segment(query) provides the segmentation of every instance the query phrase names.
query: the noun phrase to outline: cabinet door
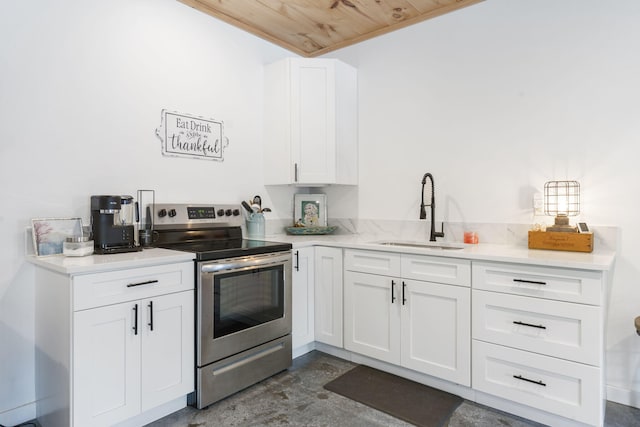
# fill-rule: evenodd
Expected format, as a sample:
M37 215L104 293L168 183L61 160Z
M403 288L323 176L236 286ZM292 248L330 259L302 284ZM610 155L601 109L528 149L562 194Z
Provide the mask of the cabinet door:
M335 183L336 167L335 70L334 61L329 61L322 59L291 59L291 109L292 157L294 161L294 176L295 182L300 184L311 183Z
M401 301L398 294L401 280L389 277L350 271L345 271L344 276L345 293L344 298L344 345L346 349L355 352L391 363L400 364L400 307Z
M292 347L295 353L297 349L314 341L314 247L295 249L294 254L292 278ZM294 354L295 357L300 354Z
M142 301L141 322L142 345L141 364L141 389L142 412L171 400L187 394L194 390L194 297L193 290L149 298Z
M403 279L401 297L404 302L402 308L402 366L457 383L470 386L470 288Z
M74 312L73 349L73 414L74 426L109 426L136 415L140 412L140 347L142 331L140 321L141 302L137 301L118 304L87 310Z
M343 276L342 249L325 247L315 247L315 340L324 343L338 347L343 347Z

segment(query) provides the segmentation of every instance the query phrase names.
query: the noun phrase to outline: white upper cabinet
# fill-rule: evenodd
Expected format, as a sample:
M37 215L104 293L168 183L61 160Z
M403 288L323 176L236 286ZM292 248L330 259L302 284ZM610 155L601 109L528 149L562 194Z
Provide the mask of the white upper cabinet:
M266 185L291 184L302 185L357 184L358 173L357 166L357 71L352 67L335 59L288 58L265 66L264 93L265 112L264 117L264 176Z

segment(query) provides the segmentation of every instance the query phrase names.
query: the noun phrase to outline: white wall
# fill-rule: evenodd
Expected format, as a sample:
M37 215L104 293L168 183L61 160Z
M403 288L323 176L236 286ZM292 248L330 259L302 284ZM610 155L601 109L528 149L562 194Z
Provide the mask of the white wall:
M615 225L621 228L608 331L608 384L621 400L640 406L640 342L631 324L640 311L638 228L635 221L640 205L634 197L638 179L634 146L640 134L640 56L640 4L634 0L603 2L595 0L488 0L480 4L332 53L359 68L360 100L360 186L346 188L328 187L330 216L401 220L417 218L421 177L426 171L435 174L438 220L476 222L531 222L531 196L549 179L579 179L583 189L583 219L593 225ZM14 424L33 417L33 270L24 261L23 231L32 217L80 216L87 220L90 194L132 193L141 188L156 188L158 201L236 201L260 193L276 210L274 217L288 217L293 188L262 187L261 106L261 65L292 54L171 0L62 0L55 2L40 0L3 3L0 26L0 249L0 424ZM163 157L155 133L163 107L223 120L230 143L223 163Z
M640 407L640 338L635 333L633 321L640 313L640 228L637 221L640 204L636 193L639 189L638 146L640 135L640 2L633 0L600 1L594 0L491 0L339 51L334 55L359 68L360 182L357 189L329 188L330 216L404 220L418 218L421 176L428 171L435 176L437 220L490 223L529 223L542 221L532 215L532 195L543 190L544 181L572 179L580 180L582 191L582 219L593 225L613 225L621 228L607 331L609 397Z
M23 231L33 217L81 217L88 223L90 194L135 194L138 189L155 189L158 201L234 202L261 193L269 204L262 182L262 65L292 54L172 0L50 0L3 2L0 20L0 243L0 424L12 425L34 417L33 270L24 260ZM161 156L161 142L155 135L163 108L223 120L229 143L223 163Z

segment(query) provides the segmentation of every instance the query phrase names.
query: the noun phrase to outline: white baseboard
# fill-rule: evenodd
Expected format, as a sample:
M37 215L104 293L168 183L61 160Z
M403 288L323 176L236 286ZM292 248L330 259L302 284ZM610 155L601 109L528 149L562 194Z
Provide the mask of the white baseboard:
M613 402L633 407L640 408L640 391L622 389L612 386L606 386L606 399Z
M13 408L4 412L0 413L0 424L9 426L16 425L32 420L36 418L36 403L32 402L21 406L16 408Z

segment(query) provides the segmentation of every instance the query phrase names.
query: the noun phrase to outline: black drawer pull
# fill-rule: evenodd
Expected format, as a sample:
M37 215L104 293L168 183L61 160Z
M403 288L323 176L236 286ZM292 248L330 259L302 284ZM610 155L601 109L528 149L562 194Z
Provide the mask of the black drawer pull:
M149 280L147 281L135 283L131 283L125 286L129 287L133 287L150 284L156 283L160 282L157 280Z
M540 380L538 381L533 380L523 377L520 375L513 375L513 378L532 383L546 387L546 384Z
M138 334L138 304L135 304L133 309L134 315L134 325L132 328L134 332L134 336Z
M148 305L150 317L150 322L149 320L148 326L150 327L150 331L153 331L153 301L150 301Z
M395 282L393 279L391 282L391 303L393 304L397 298L395 296L395 291L394 293L395 287Z
M525 326L542 329L546 329L546 326L540 325L536 325L523 322L519 321L513 321L514 324Z
M541 281L537 281L521 279L513 279L514 282L525 283L534 284L545 285L548 283Z

